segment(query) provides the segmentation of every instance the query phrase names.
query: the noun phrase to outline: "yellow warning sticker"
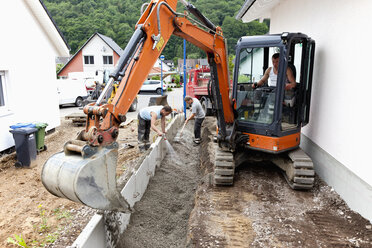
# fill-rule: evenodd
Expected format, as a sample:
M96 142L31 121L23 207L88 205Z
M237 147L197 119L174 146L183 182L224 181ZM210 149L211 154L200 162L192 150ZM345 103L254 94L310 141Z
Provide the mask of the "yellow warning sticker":
M156 43L156 47L158 50L160 52L165 42L164 41L163 37L161 36L157 44Z

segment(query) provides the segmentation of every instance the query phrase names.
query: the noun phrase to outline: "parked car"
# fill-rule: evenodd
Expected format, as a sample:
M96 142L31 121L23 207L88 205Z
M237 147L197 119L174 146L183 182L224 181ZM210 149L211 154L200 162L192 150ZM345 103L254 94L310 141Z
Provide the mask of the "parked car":
M161 81L159 80L145 80L143 84L140 90L140 91L145 92L156 92L157 94L161 94ZM163 91L166 91L167 87L163 80Z
M57 89L59 100L59 105L70 104L74 104L78 107L84 106L83 105L83 101L88 97L88 93L84 83L79 80L64 79L61 79L57 80Z

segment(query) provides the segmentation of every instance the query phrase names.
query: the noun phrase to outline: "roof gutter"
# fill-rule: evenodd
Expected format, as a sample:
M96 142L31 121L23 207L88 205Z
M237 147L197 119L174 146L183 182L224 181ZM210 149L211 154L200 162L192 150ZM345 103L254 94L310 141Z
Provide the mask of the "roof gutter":
M248 11L253 5L256 1L257 0L246 0L244 4L236 16L235 19L240 20L242 20L242 18Z

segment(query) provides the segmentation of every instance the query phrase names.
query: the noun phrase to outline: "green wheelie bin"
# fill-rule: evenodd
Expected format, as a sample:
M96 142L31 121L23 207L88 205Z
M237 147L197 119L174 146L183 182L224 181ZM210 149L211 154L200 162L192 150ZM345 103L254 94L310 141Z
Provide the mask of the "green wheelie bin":
M34 123L38 131L37 131L35 136L36 138L36 143L37 151L40 152L48 149L44 143L45 137L45 130L48 125L47 123Z

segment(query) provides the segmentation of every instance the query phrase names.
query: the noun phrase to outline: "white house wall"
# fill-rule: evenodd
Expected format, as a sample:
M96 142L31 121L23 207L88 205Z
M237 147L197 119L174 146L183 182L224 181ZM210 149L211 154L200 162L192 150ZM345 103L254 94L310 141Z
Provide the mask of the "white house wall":
M345 0L334 1L330 0L286 0L279 3L271 12L270 33L280 33L285 31L294 32L302 32L313 38L316 42L316 47L310 118L310 123L303 130L303 134L332 157L362 180L361 184L366 185L366 191L362 204L371 206L372 202L372 164L370 151L372 138L371 125L371 100L372 96L371 61L371 44L372 36L371 27L372 19L371 15L372 1L368 0L351 1ZM351 177L345 176L345 186L339 185L339 190L343 191L352 184ZM360 192L348 192L350 199L357 197ZM370 211L365 216L372 220L372 208L361 211ZM334 175L342 174L335 170ZM348 204L354 204L350 200ZM333 175L329 175L330 180Z
M90 42L86 44L82 51L83 59L83 68L84 72L85 72L108 69L109 70L113 70L115 65L111 65L103 64L103 56L112 56L114 61L114 56L113 51L103 40L96 35L90 40ZM85 65L84 62L84 56L94 56L94 64L90 65Z
M4 0L6 1L0 1L0 28L1 32L0 47L0 71L5 71L7 78L9 107L9 111L4 112L0 112L0 151L8 148L14 145L13 139L9 131L9 126L18 122L31 122L35 121L48 123L48 128L54 128L60 124L57 92L56 89L56 80L55 57L58 56L58 52L49 39L41 27L38 21L23 1Z

